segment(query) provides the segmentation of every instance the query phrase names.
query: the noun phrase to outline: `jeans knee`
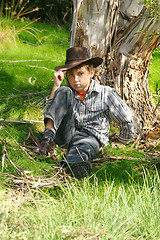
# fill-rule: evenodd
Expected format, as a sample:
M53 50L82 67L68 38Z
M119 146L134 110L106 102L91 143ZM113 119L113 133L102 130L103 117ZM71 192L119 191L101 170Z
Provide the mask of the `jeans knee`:
M69 94L73 95L73 92L71 88L66 86L61 86L56 90L55 95L56 95L60 93L61 94Z

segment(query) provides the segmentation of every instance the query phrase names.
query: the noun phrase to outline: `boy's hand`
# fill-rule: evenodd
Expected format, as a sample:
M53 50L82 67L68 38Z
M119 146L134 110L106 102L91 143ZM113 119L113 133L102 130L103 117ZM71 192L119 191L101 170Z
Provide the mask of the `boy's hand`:
M67 69L64 69L60 70L54 73L54 84L53 88L49 97L49 99L53 98L55 92L60 86L64 78L64 76L66 72Z
M62 70L60 70L54 73L54 85L58 87L60 86L64 78L64 76L66 72L66 70L64 69Z

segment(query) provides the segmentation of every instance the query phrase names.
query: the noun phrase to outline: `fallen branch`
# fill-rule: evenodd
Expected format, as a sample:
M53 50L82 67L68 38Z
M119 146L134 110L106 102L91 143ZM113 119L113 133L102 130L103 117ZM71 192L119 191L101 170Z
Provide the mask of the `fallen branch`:
M2 151L2 173L3 171L3 170L5 162L5 151L6 147L5 149L5 143Z
M43 121L37 121L39 120L35 121L37 120L24 121L12 120L3 119L0 119L0 121L4 122L13 123L27 124L39 123L43 123Z
M41 188L45 188L45 187L49 188L53 188L62 186L62 184L64 184L69 180L74 181L74 179L73 179L63 172L61 168L59 168L56 174L51 177L47 178L43 178L46 176L37 176L31 177L27 176L27 178L19 176L17 176L13 174L7 174L10 178L6 181L8 186L12 186L11 187L20 189L24 190Z
M4 149L3 147L6 157L7 161L12 165L19 175L23 176L24 177L28 178L28 177L25 172L21 169L20 170L20 166L19 168L16 164L12 163L14 162L10 160L12 159L10 159L5 146L4 144Z
M29 135L37 147L40 143L39 142L39 141L34 135L31 128L29 128ZM29 138L29 137L28 136L28 138Z
M134 143L132 145L132 149L136 144L136 148L137 150L137 146L141 139L144 133L140 133Z
M52 71L56 71L55 70L44 67L39 66L27 65L25 66L30 67L31 67L43 69Z
M6 130L5 129L6 132L14 141L24 152L33 162L35 160L23 149L25 148L19 145L19 144L10 133Z
M23 62L42 62L46 61L44 62L49 61L58 61L56 60L51 60L53 59L45 60L34 60L36 59L32 60L4 60L0 59L1 62L16 63Z
M17 91L17 92L19 92L19 93L25 93L23 91L13 88L13 90ZM26 93L26 92L25 92Z
M48 90L44 90L42 91L41 91L37 93L31 93L16 95L11 97L5 98L1 98L0 101L4 100L8 100L21 97L26 97L34 95L37 95L45 92Z
M149 161L144 158L135 158L131 157L119 156L106 156L103 158L104 157L100 158L97 158L92 160L93 163L100 162L104 162L108 160L110 161L119 160L128 160L143 161Z

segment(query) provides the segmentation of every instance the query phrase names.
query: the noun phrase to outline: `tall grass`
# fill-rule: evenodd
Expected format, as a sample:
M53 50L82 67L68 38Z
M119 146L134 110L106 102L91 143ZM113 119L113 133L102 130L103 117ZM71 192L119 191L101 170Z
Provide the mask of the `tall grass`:
M28 0L2 0L0 6L0 17L5 16L5 18L9 19L16 20L25 16L28 15L28 14L39 10L39 9L36 5L37 1L31 1L31 2Z
M11 46L9 45L14 45L12 46L17 47L19 40L19 36L23 34L27 34L32 35L38 42L37 34L40 31L31 25L33 25L33 22L27 21L24 23L19 23L19 25L17 20L16 22L11 19L8 19L4 17L2 17L0 21L0 45L2 49Z
M16 42L18 37L21 32L26 32L29 34L34 35L35 38L36 36L36 31L39 31L30 25L33 22L25 23L22 25L24 26L17 25L17 20L20 19L20 21L24 22L24 17L28 14L39 10L39 9L40 8L36 7L35 2L31 4L28 0L16 0L18 1L12 0L2 0L0 6L0 43L1 47L4 45L15 44L16 46Z
M159 201L160 181L157 171L153 178L148 172L144 171L142 183L135 182L131 184L117 185L116 181L111 181L107 180L100 183L96 178L92 181L85 179L81 182L69 183L65 187L63 186L51 197L43 192L39 191L35 193L30 192L29 197L23 199L20 195L15 198L9 199L1 202L1 214L0 235L1 239L48 239L101 239L122 240L126 239L143 240L143 239L158 240L160 235L160 199Z

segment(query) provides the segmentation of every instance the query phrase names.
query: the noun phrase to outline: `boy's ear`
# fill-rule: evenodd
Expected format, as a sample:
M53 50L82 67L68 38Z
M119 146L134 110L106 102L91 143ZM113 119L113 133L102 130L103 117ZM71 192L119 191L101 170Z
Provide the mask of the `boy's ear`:
M91 79L94 75L94 71L95 72L94 68L92 66L91 73Z

